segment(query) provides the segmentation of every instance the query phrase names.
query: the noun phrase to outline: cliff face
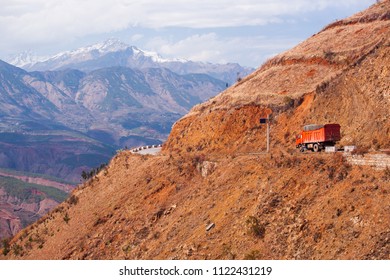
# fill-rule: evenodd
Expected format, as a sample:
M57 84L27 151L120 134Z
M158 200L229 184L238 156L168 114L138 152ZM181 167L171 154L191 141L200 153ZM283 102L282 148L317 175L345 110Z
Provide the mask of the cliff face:
M114 157L107 168L74 190L70 198L39 221L17 234L11 242L7 258L40 259L385 259L390 259L390 206L390 168L375 169L371 167L351 165L341 154L309 153L301 154L295 151L294 136L306 123L339 122L342 128L343 144L353 144L375 150L388 150L390 129L389 114L390 1L384 1L355 16L332 24L295 48L270 60L254 73L213 99L192 109L190 113L175 124L160 156L143 156L124 151ZM259 117L271 117L271 154L257 153L265 150L265 127L259 124Z

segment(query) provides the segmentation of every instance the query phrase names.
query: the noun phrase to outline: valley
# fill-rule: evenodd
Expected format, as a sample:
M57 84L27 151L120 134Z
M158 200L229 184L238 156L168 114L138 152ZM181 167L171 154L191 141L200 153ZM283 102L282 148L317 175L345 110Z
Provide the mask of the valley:
M45 62L38 61L27 65L20 58L13 61L31 72L0 61L0 85L1 95L0 118L0 167L30 172L46 174L78 183L80 174L83 169L90 169L108 161L117 149L129 148L142 145L159 144L166 140L173 124L193 106L206 100L222 91L231 80L220 80L207 74L212 70L220 77L237 75L236 71L251 71L228 66L205 64L179 60L166 60L153 53L141 51L135 47L128 46L116 40L112 39L102 43L57 55ZM165 67L167 62L175 64L175 72ZM39 72L34 68L30 64L39 65ZM120 63L126 58L127 64Z
M2 238L8 238L14 235L22 229L35 221L44 215L68 197L68 193L73 190L75 186L70 185L45 178L41 178L33 174L24 174L21 172L16 173L11 170L1 170L0 173L0 235Z
M35 62L34 66L24 64L22 60L15 60L14 63L25 68L23 69L0 60L0 167L23 174L11 177L36 182L52 186L52 182L43 179L35 180L30 178L27 173L39 174L64 180L74 187L83 181L82 174L108 162L115 155L117 150L145 145L160 144L165 141L174 123L196 104L200 103L224 90L238 71L252 71L237 65L217 65L178 60L168 61L155 54L125 45L117 40L109 40L102 43L55 56L47 62ZM19 212L12 212L13 207L19 207L24 201L9 195L10 188L2 188L4 201L0 209L6 211L7 220L18 221L15 227L8 226L6 231L0 233L0 237L9 236L40 217L45 211L37 210L27 218ZM49 200L47 211L59 203ZM15 201L15 204L9 205L9 201ZM68 185L64 190L70 192ZM40 209L38 203L35 208Z

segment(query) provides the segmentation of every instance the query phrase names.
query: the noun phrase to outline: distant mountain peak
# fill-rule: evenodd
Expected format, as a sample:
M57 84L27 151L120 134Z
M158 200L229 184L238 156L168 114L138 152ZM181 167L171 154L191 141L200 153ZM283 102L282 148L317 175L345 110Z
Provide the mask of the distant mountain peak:
M69 55L69 56L96 51L97 51L101 54L103 54L125 50L130 47L130 46L114 38L111 38L103 42L98 43L84 47L79 48L75 50L63 52L56 55L52 58L59 57L65 55Z
M188 62L188 60L176 58L164 58L158 53L153 51L143 50L135 46L131 46L123 42L116 38L110 38L105 41L78 48L73 50L60 52L52 56L38 56L30 50L22 52L9 58L7 62L15 66L25 68L28 70L35 70L36 64L44 64L58 61L62 61L76 59L77 61L90 60L111 53L124 52L122 51L131 50L134 59L147 58L156 63L179 62ZM41 69L42 67L36 70L55 70L50 67L47 69Z
M43 61L47 59L47 57L40 57L30 50L26 50L28 51L24 51L16 55L10 57L7 61L10 64L15 65L13 66L23 67L27 65L31 65L34 64L39 61Z
M96 46L101 52L113 52L127 49L130 46L116 38L111 38L101 43L99 43L92 46Z
M136 57L138 56L142 56L150 58L153 62L159 63L172 62L184 62L182 63L188 62L188 60L180 58L164 58L159 54L157 52L151 51L143 50L139 48L133 46L130 48L132 48L134 55L132 55Z

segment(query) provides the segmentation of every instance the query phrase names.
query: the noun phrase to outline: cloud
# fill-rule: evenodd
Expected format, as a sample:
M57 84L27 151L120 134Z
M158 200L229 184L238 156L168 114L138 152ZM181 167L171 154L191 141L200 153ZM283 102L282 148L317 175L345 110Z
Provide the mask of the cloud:
M0 56L12 50L16 52L27 49L46 48L50 46L62 44L68 46L72 43L88 36L92 37L102 33L110 37L112 33L126 30L132 27L146 29L160 29L176 27L194 29L211 29L247 26L259 26L277 22L284 22L287 17L294 17L328 8L366 6L375 2L375 0L319 0L315 1L309 0L223 0L219 1L201 0L166 0L162 1L150 0L63 0L59 1L41 0L0 0ZM180 51L186 46L192 46L200 51L193 57L222 57L223 42L214 34L198 35L196 30L193 36L171 44L170 48ZM200 50L207 40L212 44L210 50ZM137 35L132 39L136 41L146 39ZM168 47L162 50L169 54ZM227 42L233 44L234 40Z
M90 33L115 31L132 26L138 26L150 28L177 27L202 28L230 27L235 26L261 25L266 24L286 15L294 15L304 12L319 10L329 7L356 5L356 0L321 0L317 1L307 0L292 0L288 1L280 0L228 0L220 1L198 0L167 0L163 1L149 0L82 0L73 0L51 1L45 0L1 0L2 8L0 14L0 32L10 36L15 33L15 37L26 36L30 37L43 35L51 37L56 37L62 33L66 36L82 36ZM374 2L371 0L364 0L367 4Z
M295 38L272 38L265 36L255 36L225 37L219 36L214 32L203 34L195 34L178 41L169 40L159 37L152 38L146 45L147 48L155 51L168 58L183 58L194 61L206 61L216 63L238 62L247 66L258 66L267 58L275 54L292 47L299 41Z
M218 39L216 33L209 33L207 34L196 34L175 42L170 42L160 37L154 38L147 44L149 48L154 50L166 57L180 57L196 61L215 61L220 59L221 51L221 47L222 41Z
M142 39L143 37L144 39L144 35L142 34L135 34L131 36L131 40L132 42L136 42Z
M288 15L296 15L302 13L321 10L331 7L347 7L357 5L357 0L319 0L315 1L309 0L292 0L288 1L282 0L228 0L220 1L198 0L189 0L185 1L175 0L169 0L158 2L150 0L148 1L140 1L133 3L135 1L130 1L128 13L129 12L131 16L131 21L145 27L155 28L179 26L181 27L200 28L235 27L236 26L263 25L276 20L281 17ZM373 3L373 0L361 0L359 4L361 5L365 2L366 4Z

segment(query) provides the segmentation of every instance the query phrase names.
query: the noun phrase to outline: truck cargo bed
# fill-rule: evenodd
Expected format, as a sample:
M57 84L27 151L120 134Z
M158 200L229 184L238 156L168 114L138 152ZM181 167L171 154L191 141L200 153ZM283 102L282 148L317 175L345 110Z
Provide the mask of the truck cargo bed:
M321 128L314 130L303 131L302 134L302 142L305 143L312 143L331 142L335 142L340 140L340 125L336 124L326 124Z

